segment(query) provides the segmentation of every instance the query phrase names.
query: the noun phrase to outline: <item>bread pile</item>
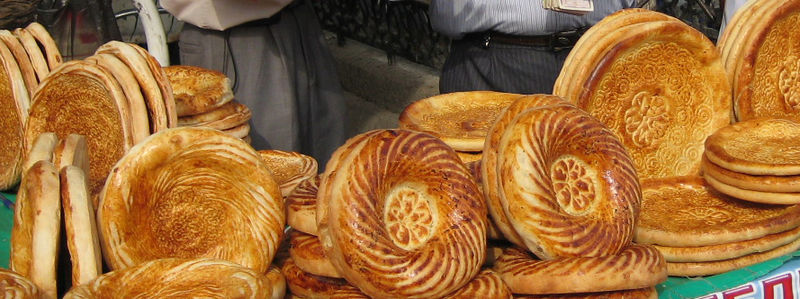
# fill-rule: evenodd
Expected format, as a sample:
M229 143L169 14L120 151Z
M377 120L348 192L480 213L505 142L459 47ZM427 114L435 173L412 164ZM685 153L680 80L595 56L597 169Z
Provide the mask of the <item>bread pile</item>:
M642 184L643 197L641 215L637 229L635 241L641 244L655 244L666 260L669 276L701 276L721 273L759 263L800 249L800 205L780 205L764 204L740 200L720 193L698 175L672 178L645 180Z
M768 204L800 204L800 141L800 124L790 119L757 118L736 123L718 130L706 140L703 164L703 172L705 180L718 191L734 198Z
M589 29L579 40L569 54L554 86L554 94L565 98L598 119L617 135L633 159L639 176L643 178L695 175L699 172L705 138L731 121L731 95L726 73L714 44L701 33L684 23L661 13L639 9L630 9L617 12L605 18Z
M178 117L178 126L196 126L208 127L222 131L250 143L249 133L250 129L249 121L252 113L248 107L234 100L230 79L222 73L200 67L181 65L175 65L163 68L173 88Z
M272 174L274 179L279 183L280 187L281 193L284 198L288 196L303 182L317 175L318 171L318 162L312 157L298 153L278 150L259 150L258 153L260 157Z
M800 1L793 0L781 1L759 0L748 2L738 9L726 28L718 42L718 46L727 74L727 78L732 88L734 113L738 121L762 117L789 117L797 120L800 110L800 80L798 80L800 61L798 43L800 39L797 29L800 24Z
M0 30L0 86L0 141L0 190L7 190L19 183L21 171L21 162L24 154L23 135L28 113L34 93L40 82L44 80L48 73L62 63L62 58L52 38L42 25L38 23L32 23L25 28L18 28L13 33L7 30Z

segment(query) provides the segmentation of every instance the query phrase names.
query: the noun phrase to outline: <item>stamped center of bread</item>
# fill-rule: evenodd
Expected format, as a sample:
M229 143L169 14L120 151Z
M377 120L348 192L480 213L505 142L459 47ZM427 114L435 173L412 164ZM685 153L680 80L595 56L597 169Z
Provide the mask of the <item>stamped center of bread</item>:
M551 164L550 175L557 203L562 210L571 215L578 216L582 215L590 211L589 207L597 200L597 193L596 189L599 185L596 181L596 171L583 161L571 155L565 155L558 158L555 162Z
M643 148L649 147L655 144L657 140L664 135L669 123L668 102L663 95L647 91L641 91L632 98L630 106L624 113L625 123L625 129L636 146Z
M396 186L389 191L385 199L383 211L383 219L385 227L394 244L403 249L408 250L413 250L423 245L432 237L437 219L435 215L434 207L426 193L426 188L423 184L405 183Z
M796 57L789 57L791 58L785 61L779 75L779 84L780 92L784 101L788 109L800 109L800 60Z

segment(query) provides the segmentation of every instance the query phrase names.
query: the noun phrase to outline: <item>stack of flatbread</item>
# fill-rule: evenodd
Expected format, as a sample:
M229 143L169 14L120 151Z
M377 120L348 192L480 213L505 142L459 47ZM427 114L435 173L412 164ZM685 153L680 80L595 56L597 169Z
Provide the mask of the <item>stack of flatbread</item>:
M800 204L800 132L800 123L789 119L757 118L742 121L718 130L706 140L703 164L703 172L705 180L718 191L735 198L761 203L776 204Z
M336 151L321 178L316 176L302 181L287 198L287 224L291 225L289 256L281 264L291 294L303 298L366 298L413 297L438 298L511 298L511 293L496 273L488 269L479 272L485 249L485 208L472 176L452 150L440 140L427 134L403 130L377 130L354 136ZM431 273L424 275L409 275L412 273Z
M14 223L11 239L10 269L31 280L36 286L43 298L56 298L57 284L76 285L90 281L99 275L102 269L101 256L96 230L94 209L92 204L85 174L88 170L88 159L86 139L79 135L69 135L66 139L58 140L55 133L46 132L39 135L35 140L24 164L22 181L15 206ZM69 253L71 269L61 269L71 273L72 280L68 282L57 282L58 265L61 231L66 232L67 246ZM65 229L61 230L63 224Z
M667 262L668 274L674 276L700 276L717 274L751 265L790 253L800 249L800 205L777 205L757 203L736 199L718 192L699 176L682 177L644 180L642 184L643 201L635 241L641 244L653 244L663 255Z
M33 95L40 82L44 80L48 73L62 63L62 57L53 39L44 27L38 23L32 23L25 28L16 29L13 33L7 30L0 30L0 190L7 190L19 183L24 149L23 133Z
M233 136L244 140L249 144L251 140L249 134L250 128L249 121L251 117L251 110L245 105L234 100L234 96L229 78L222 73L212 70L199 67L183 65L176 65L163 68L172 86L177 110L179 126L207 127L220 130Z
M652 296L655 285L666 279L666 266L662 257L653 247L631 244L641 199L638 179L630 157L614 134L596 119L557 96L547 95L532 95L516 99L495 121L487 137L481 162L482 182L491 215L500 230L518 248L506 248L494 263L494 269L514 293L532 295L592 293L598 296L609 296L613 293L642 292Z
M681 21L661 13L640 9L620 10L605 18L589 29L579 40L569 54L554 86L554 94L565 98L598 119L617 135L633 159L639 176L645 178L695 175L699 174L705 138L731 121L731 92L716 46L701 33Z
M469 91L444 94L418 100L406 107L400 115L398 124L401 129L418 131L430 134L440 139L455 150L464 163L475 161L480 159L487 133L494 120L512 101L522 96L521 94L504 93L489 91Z
M800 1L794 0L781 1L755 0L749 1L740 8L726 27L717 45L721 54L733 95L733 105L736 119L740 121L760 117L789 117L800 120L800 71L800 34L797 29L800 24Z

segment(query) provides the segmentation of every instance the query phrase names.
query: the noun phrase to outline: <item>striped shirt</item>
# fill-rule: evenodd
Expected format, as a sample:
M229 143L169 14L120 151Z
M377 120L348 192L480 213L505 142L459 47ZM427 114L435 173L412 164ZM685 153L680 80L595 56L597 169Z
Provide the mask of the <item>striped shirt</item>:
M633 7L636 0L594 0L594 11L583 16L579 16L543 9L542 0L432 0L428 10L433 29L449 37L457 39L469 33L492 31L515 35L543 35L590 26L606 16L620 9Z

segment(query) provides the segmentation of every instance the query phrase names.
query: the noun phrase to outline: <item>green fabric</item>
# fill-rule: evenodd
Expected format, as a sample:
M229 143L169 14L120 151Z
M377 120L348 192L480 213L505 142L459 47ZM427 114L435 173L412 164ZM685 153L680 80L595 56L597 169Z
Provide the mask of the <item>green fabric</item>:
M13 224L13 217L14 213L13 208L6 205L7 204L0 203L0 267L8 269L10 247L11 231ZM0 192L0 194L15 203L16 197L14 194L4 193L6 192Z

